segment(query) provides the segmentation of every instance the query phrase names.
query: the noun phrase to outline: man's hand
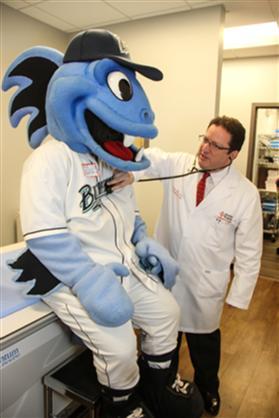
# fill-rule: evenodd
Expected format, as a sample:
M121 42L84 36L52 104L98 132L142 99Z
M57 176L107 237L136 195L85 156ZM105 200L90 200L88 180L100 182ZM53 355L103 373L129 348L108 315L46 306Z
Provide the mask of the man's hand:
M122 189L122 188L132 184L134 181L134 177L132 173L130 172L123 172L118 170L114 170L114 174L112 179L107 183L112 189L114 191Z

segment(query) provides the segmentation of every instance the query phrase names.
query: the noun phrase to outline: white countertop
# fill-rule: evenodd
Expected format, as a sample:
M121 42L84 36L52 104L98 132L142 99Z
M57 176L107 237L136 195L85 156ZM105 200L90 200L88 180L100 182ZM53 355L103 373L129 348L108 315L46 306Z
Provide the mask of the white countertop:
M38 302L37 304L29 306L21 310L0 319L0 340L1 340L14 333L22 329L43 318L51 314L52 312L50 308L46 304L42 302Z

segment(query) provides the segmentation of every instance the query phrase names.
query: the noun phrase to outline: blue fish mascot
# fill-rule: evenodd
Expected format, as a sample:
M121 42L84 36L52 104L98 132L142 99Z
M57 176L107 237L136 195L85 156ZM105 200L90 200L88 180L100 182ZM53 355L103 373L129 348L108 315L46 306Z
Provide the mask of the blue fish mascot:
M28 138L31 147L35 149L24 165L22 177L20 210L23 234L28 248L11 266L23 271L17 281L30 282L29 295L38 295L83 342L93 352L93 360L102 390L102 418L195 418L201 416L203 408L200 396L194 384L181 380L177 374L177 354L176 349L179 318L179 309L170 291L178 271L177 265L164 248L146 235L145 227L136 210L132 186L113 192L107 183L116 171L136 171L148 167L149 163L142 150L134 145L136 137L152 139L157 135L153 113L144 91L136 77L136 71L153 80L162 80L162 73L158 69L133 62L125 45L115 34L105 30L90 30L80 33L72 39L64 55L56 50L41 46L30 48L17 57L7 70L3 83L3 90L18 86L10 104L10 121L15 128L24 116L29 115ZM141 330L141 353L138 357L134 327Z

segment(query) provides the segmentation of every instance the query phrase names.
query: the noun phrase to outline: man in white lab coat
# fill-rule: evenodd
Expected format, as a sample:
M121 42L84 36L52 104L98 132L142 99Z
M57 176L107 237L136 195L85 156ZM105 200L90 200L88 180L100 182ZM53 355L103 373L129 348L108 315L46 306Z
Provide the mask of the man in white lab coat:
M245 129L238 120L224 116L215 118L209 124L205 135L201 135L201 143L197 156L193 156L186 153L167 153L156 148L146 149L146 154L151 162L151 167L143 172L145 176L152 177L163 177L188 172L194 167L204 170L209 170L207 174L199 173L189 176L163 181L164 197L160 215L156 230L156 237L170 252L173 257L179 262L180 270L173 292L181 308L180 341L183 333L185 333L195 373L194 379L203 396L206 410L212 415L218 415L220 404L218 371L220 360L220 321L225 299L229 305L242 309L247 309L254 290L259 272L262 249L262 217L260 200L257 188L230 164L237 158L245 137ZM230 267L233 262L234 277L227 295L227 289L230 279ZM135 178L139 179L139 174L133 174ZM130 180L126 178L122 185Z

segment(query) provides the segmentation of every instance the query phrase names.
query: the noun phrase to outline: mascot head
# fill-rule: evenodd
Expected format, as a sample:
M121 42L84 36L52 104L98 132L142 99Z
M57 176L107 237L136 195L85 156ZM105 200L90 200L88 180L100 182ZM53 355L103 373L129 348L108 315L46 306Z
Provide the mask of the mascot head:
M35 148L39 146L48 133L56 139L64 142L75 151L83 153L92 153L112 166L125 171L134 171L146 168L149 164L143 153L143 149L138 150L134 143L136 137L151 139L157 135L157 130L154 124L154 114L142 87L136 78L135 71L153 80L161 80L163 76L160 70L149 66L138 64L132 61L126 47L116 35L106 30L89 30L78 34L70 43L64 56L59 51L44 47L34 47L22 53L8 68L3 81L3 89L7 90L15 85L19 87L10 102L10 118L12 126L16 127L25 114L30 114L28 126L28 137L31 147Z

